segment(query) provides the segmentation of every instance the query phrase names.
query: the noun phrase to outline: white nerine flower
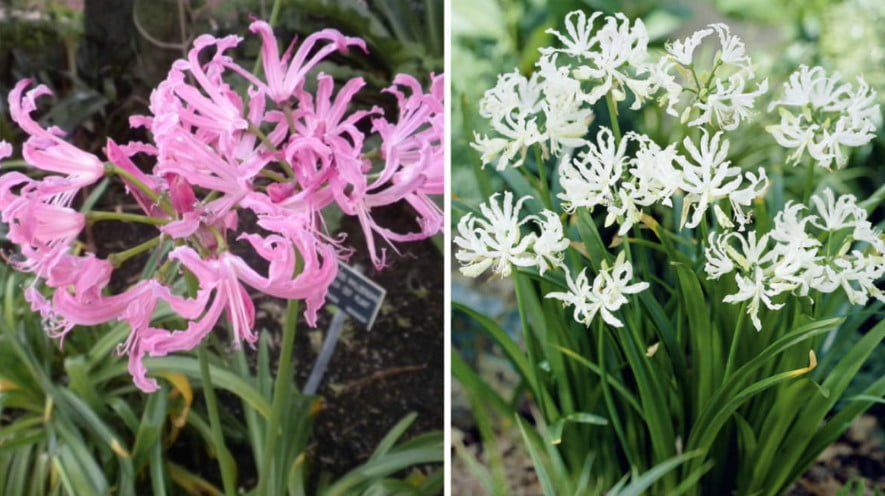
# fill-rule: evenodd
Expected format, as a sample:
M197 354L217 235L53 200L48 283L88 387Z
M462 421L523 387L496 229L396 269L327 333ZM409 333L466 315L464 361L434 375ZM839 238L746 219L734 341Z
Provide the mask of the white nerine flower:
M579 64L573 73L578 80L594 82L594 88L584 97L588 103L593 104L611 91L616 101L626 100L628 89L634 96L634 102L631 108L638 109L644 101L656 91L657 85L650 76L652 64L646 61L647 55L648 34L642 21L638 18L631 27L630 21L624 14L620 13L605 17L603 25L593 33L593 22L599 14L595 13L588 19L582 11L573 11L565 17L566 34L550 28L546 32L557 37L564 47L559 49L553 48L541 48L541 53L546 56L556 53L561 53L575 58Z
M770 104L769 111L779 108L781 116L780 124L766 127L780 145L795 150L788 156L788 163L798 164L806 151L822 167L829 169L834 163L838 169L847 165L850 148L862 146L872 140L881 117L875 91L860 76L856 90L848 83L843 83L838 72L829 77L822 67L810 68L803 64L784 85L784 97Z
M755 75L743 42L724 24L718 23L696 32L684 39L669 42L664 46L668 54L659 63L653 72L653 78L665 91L660 102L667 105L667 114L678 116L677 106L684 95L688 97L683 104L682 119L690 126L715 125L722 130L735 130L739 124L752 116L756 98L768 91L767 79L757 83L755 90L748 86L755 81ZM698 70L700 66L695 52L705 39L714 33L720 44L716 59L706 74ZM669 72L681 65L675 76Z
M657 203L668 206L672 205L671 198L681 185L682 175L673 164L679 155L676 151L676 144L671 144L663 149L648 137L634 133L628 134L640 145L630 163L629 173L635 180L632 198L636 204L647 207Z
M774 300L780 295L790 293L800 296L808 296L810 289L827 294L841 289L852 304L865 304L871 296L885 302L885 295L875 284L885 276L885 243L880 232L872 227L863 209L857 206L855 198L850 195L835 196L828 188L819 196L812 197L815 213L811 213L802 204L790 203L775 216L774 229L757 239L755 231L744 233L711 234L707 248L705 268L708 278L716 279L734 271L738 290L736 294L726 296L723 301L729 303L747 302L747 310L756 329L760 330L762 325L759 315L761 304L773 311L783 306Z
M488 120L498 136L491 137L475 133L475 141L470 145L480 152L483 165L494 163L497 170L504 170L509 166L518 167L524 162L528 147L545 141L546 137L537 124L538 114L542 110L541 91L537 74L528 79L516 71L499 76L496 86L486 91L479 104L480 115Z
M740 168L730 166L731 162L726 159L729 147L728 140L720 137L722 133L718 132L711 137L704 128L698 149L687 136L683 143L692 160L679 156L675 158L681 167L682 181L679 188L686 193L681 216L681 226L696 227L703 219L703 215L711 205L718 221L722 226L731 227L732 223L717 202L726 198L731 202L735 219L741 226L749 222L749 215L745 214L742 207L750 206L754 198L762 194L769 184L764 169L760 168L758 177L750 171L743 175ZM687 221L690 212L693 207L691 219Z
M497 201L498 193L494 194L488 201L479 207L484 217L477 217L470 213L461 218L458 225L458 235L453 241L460 249L455 256L462 265L461 272L470 277L475 277L491 267L494 272L503 276L510 276L512 265L525 267L534 265L537 259L529 250L535 239L534 233L524 237L521 233L521 226L532 218L518 219L522 204L531 197L522 197L514 205L512 192L506 191L500 205Z
M512 266L523 267L537 266L542 276L549 268L561 265L569 241L564 236L562 224L554 212L543 210L540 217L529 215L520 220L520 211L523 204L531 198L528 196L522 197L514 204L512 192L506 191L500 205L497 201L499 194L495 194L485 203L480 206L482 218L469 213L460 220L458 226L458 233L453 242L460 248L454 257L463 265L460 269L463 274L470 277L476 277L489 268L504 277L511 275ZM540 235L533 233L522 235L522 226L530 221L535 222L540 229Z
M557 53L541 57L537 65L541 80L543 99L541 105L545 118L545 133L549 141L550 151L554 156L560 156L564 149L571 150L582 146L586 143L585 136L594 117L592 109L588 106L584 106L584 94L581 88L581 83L570 76L568 66L556 66Z
M683 40L668 41L665 45L666 51L672 56L675 61L684 66L689 66L693 64L694 51L700 45L704 38L713 33L713 29L707 28L695 32Z
M748 70L752 71L750 59L746 53L745 46L743 42L738 36L731 34L729 27L722 23L717 23L709 25L717 32L720 44L720 59L723 63L743 67Z
M564 235L563 227L559 217L553 212L548 210L544 210L540 213L542 218L535 219L540 229L540 233L535 240L532 249L536 257L536 264L542 276L549 268L561 266L564 258L564 252L569 246L569 241Z
M583 145L585 136L594 116L592 109L586 105L586 98L579 81L570 76L569 66L557 66L557 53L552 52L540 58L536 71L528 79L516 70L499 76L495 87L486 91L479 104L479 114L488 120L493 132L489 136L476 133L472 147L480 152L483 165L494 163L497 170L503 170L509 167L521 167L531 146L541 146L541 157L547 158L549 153L557 156Z
M543 48L540 50L542 54L547 54L553 52L561 52L576 58L586 58L590 56L594 46L597 42L593 35L593 25L596 18L602 14L599 12L594 12L589 19L583 11L577 10L567 14L564 20L566 31L566 36L554 29L548 29L544 32L556 36L565 47L561 49Z
M715 80L715 91L710 92L707 96L706 101L699 101L694 105L701 113L696 119L688 123L689 126L698 126L716 121L723 130L735 130L742 121L747 120L752 116L755 98L767 92L768 88L767 78L760 83L755 91L745 92L745 78L740 74L735 74L729 78L727 84L723 84L722 78Z
M572 214L578 206L592 209L597 206L609 206L615 201L616 193L627 163L626 150L628 139L623 140L617 145L610 129L603 127L598 132L596 142L588 142L586 150L580 152L575 159L562 163L559 170L560 182L564 191L557 196L564 202L562 207Z
M569 291L548 293L545 297L561 300L564 306L570 305L574 307L573 317L576 321L589 327L597 313L601 315L604 321L614 327L623 327L623 323L613 314L628 302L626 295L638 293L648 288L649 284L645 282L630 283L633 277L633 269L631 264L625 260L625 252L621 251L611 269L604 260L601 269L591 284L586 275L586 269L582 269L576 278L572 279L570 272L566 268L566 280Z

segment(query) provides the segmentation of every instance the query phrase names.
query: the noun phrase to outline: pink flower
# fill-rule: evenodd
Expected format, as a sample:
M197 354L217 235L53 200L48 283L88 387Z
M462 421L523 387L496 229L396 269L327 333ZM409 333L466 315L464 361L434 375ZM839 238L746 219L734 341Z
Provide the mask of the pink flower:
M254 21L250 26L250 30L261 35L263 45L261 54L262 64L267 82L263 83L248 73L242 73L256 86L265 90L272 100L278 103L288 100L301 85L307 72L334 51L346 52L349 46L357 46L367 52L365 41L358 38L346 37L336 30L326 29L309 35L298 48L287 68L285 67L290 57L295 41L280 59L278 46L270 25L263 21ZM308 59L310 53L318 43L326 40L331 43L322 46Z
M179 120L184 124L204 132L215 133L221 140L223 145L227 145L233 133L248 128L248 123L242 116L242 100L222 79L222 72L225 66L232 63L229 57L224 56L224 51L237 46L242 39L237 36L227 36L223 38L216 38L210 35L201 35L194 40L193 47L188 53L187 61L181 60L177 61L170 72L168 80L172 81L172 89L184 104L178 109ZM213 46L217 49L212 59L204 67L199 60L201 51ZM199 87L187 84L179 71L186 71L190 72Z
M9 261L15 268L22 271L33 272L40 277L46 277L62 255L66 253L85 225L85 217L76 211L67 207L44 203L26 194L24 196L6 195L0 218L9 225L8 240L20 246L21 252L21 259ZM28 185L23 189L33 189L33 185Z
M379 111L358 111L345 116L353 97L365 84L362 78L353 78L343 86L333 100L332 96L334 83L331 76L319 74L316 98L302 90L298 91L299 106L294 115L294 134L288 142L284 153L287 160L294 164L296 178L303 189L315 190L335 175L341 176L346 182L353 184L365 183L364 168L365 161L361 157L365 136L355 125L363 118Z
M160 183L155 177L147 175L138 168L130 159L132 148L125 149L116 144L112 139L108 138L106 145L106 153L109 161L132 175L142 183L159 194L160 190ZM169 216L142 191L137 188L126 179L123 179L127 192L134 197L136 201L145 213L150 216L162 218Z
M8 143L4 141L0 140L0 160L7 158L11 156L13 151L12 146Z
M395 85L387 90L396 96L400 109L398 120L394 123L382 118L373 119L373 129L379 133L383 141L381 149L384 160L384 167L373 182L366 187L354 183L351 193L345 197L336 197L339 205L345 213L357 216L362 227L373 264L379 269L385 265L385 250L377 250L375 243L376 234L394 248L393 242L404 242L424 239L439 232L443 225L443 212L428 196L443 193L444 175L442 119L444 115L442 84L443 80L441 76L432 77L431 93L425 94L418 81L411 76L401 75L395 79ZM371 216L371 209L393 204L404 200L409 203L418 215L419 232L398 233L379 225ZM410 90L410 95L406 96L397 86L404 86Z
M93 183L104 175L103 162L93 155L83 151L66 142L59 137L63 133L59 128L44 129L29 116L36 108L36 100L39 96L52 94L45 85L40 85L24 94L24 90L31 84L29 79L20 80L9 94L8 100L11 117L30 137L23 146L23 157L30 165L49 172L63 174L70 183L70 190L75 191L79 188Z

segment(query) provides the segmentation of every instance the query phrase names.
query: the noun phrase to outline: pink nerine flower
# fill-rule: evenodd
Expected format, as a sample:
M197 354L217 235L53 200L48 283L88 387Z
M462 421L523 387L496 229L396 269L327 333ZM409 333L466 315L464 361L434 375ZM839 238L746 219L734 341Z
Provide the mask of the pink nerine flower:
M311 82L307 74L329 55L356 47L366 50L365 42L328 29L313 34L281 55L270 25L258 20L249 27L262 41L263 80L236 64L228 54L242 38L199 36L184 59L178 60L150 96L150 115L130 117L130 126L148 129L152 141L120 144L108 139L104 150L109 163L64 141L61 129L41 127L32 117L38 98L51 92L41 85L29 90L30 80L20 81L9 95L10 115L29 136L23 147L24 160L42 172L38 180L15 170L0 174L0 219L9 225L7 239L18 247L9 264L36 277L25 289L25 299L42 315L47 333L61 339L76 326L91 326L113 321L127 322L131 332L118 351L129 356L129 371L136 386L147 393L160 387L148 374L143 359L189 350L200 344L221 320L227 320L234 345L256 343L255 308L250 291L305 302L304 317L313 327L340 264L353 250L327 224L323 213L334 207L360 221L374 265L385 266L385 250L376 248L377 237L391 244L427 238L442 229L442 212L431 196L443 193L443 77L434 75L427 93L416 78L400 74L386 91L395 97L399 110L388 118L380 108L360 108L357 95L367 84L357 76L336 87L333 77L321 73ZM156 225L155 238L101 259L77 242L88 218L102 226L114 219ZM80 191L105 175L119 178L145 215L96 211L87 216L70 207ZM395 232L378 224L373 216L378 207L407 203L416 211L418 228L413 232ZM149 255L163 268L125 288L110 283L114 268ZM154 324L154 312L162 303L187 323L183 330L162 329ZM199 288L193 298L175 294L177 266L196 276ZM228 249L234 242L263 259L260 272ZM0 141L0 160L11 155L12 146Z
M44 129L29 116L36 108L36 100L39 96L52 94L45 85L40 85L24 94L24 90L30 85L31 79L20 80L9 94L8 99L10 114L13 120L30 136L23 146L23 156L28 163L39 169L64 175L73 190L93 183L104 175L104 165L98 158L71 145L60 138L63 133L59 128Z
M249 78L251 82L260 88L264 89L271 99L279 103L286 101L293 96L295 92L301 85L307 73L321 61L335 51L346 52L349 46L356 46L366 51L366 46L363 40L358 38L346 37L336 30L328 29L309 35L299 47L293 57L291 52L296 40L280 58L277 42L270 25L263 21L254 21L250 26L251 31L257 33L261 36L263 45L261 54L262 62L267 82L263 82L253 77ZM308 56L315 46L322 41L331 42L321 47L309 59ZM285 67L291 57L291 63Z

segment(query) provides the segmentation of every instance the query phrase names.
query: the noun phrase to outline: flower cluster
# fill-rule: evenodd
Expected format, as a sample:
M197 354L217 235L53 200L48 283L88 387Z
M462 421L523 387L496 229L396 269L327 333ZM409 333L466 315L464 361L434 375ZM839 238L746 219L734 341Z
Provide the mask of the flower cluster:
M539 62L541 69L528 79L515 71L500 75L496 86L488 90L480 102L480 115L488 120L497 137L477 134L472 146L481 153L483 164L494 163L497 170L521 166L524 162L528 148L533 145L539 145L545 158L551 152L558 156L563 149L571 149L582 145L588 128L594 117L593 111L583 101L580 82L570 77L566 68L559 68L545 59Z
M856 90L850 83L843 83L838 72L829 77L822 67L809 68L803 64L784 85L784 95L782 99L772 102L768 110L779 109L781 118L779 124L766 127L780 146L795 150L788 158L788 163L798 164L807 149L809 155L819 166L829 169L834 162L838 169L847 165L848 155L846 148L862 146L872 140L881 118L876 92L859 75Z
M735 130L741 122L751 117L756 98L768 91L767 78L757 83L752 63L740 38L732 33L726 24L716 23L693 33L685 39L669 42L666 46L667 55L660 60L655 73L659 86L665 90L660 98L661 105L666 105L668 114L680 116L677 106L684 108L681 112L682 120L690 126L713 125L722 130ZM714 32L720 48L708 71L701 72L698 49Z
M773 311L784 305L775 301L779 295L790 293L800 296L809 296L811 289L823 293L831 293L841 288L852 304L865 304L871 296L885 302L885 293L874 285L885 273L885 243L880 232L868 221L866 211L857 205L855 197L850 195L835 196L829 188L812 197L813 210L801 204L790 202L775 216L773 230L760 235L755 231L740 233L711 234L706 252L705 270L709 278L716 279L733 272L738 288L737 293L724 297L726 303L747 302L747 311L756 329L761 330L762 324L759 317L760 303Z
M281 56L270 25L256 20L249 28L262 38L263 80L240 66L225 53L239 44L241 37L198 36L186 58L175 62L164 81L151 93L150 115L132 117L131 125L149 130L152 143L106 144L108 164L64 141L58 128L43 129L32 117L38 97L50 93L44 85L28 90L30 81L21 81L8 96L12 118L29 136L23 147L24 160L45 173L38 181L16 171L0 175L0 216L9 226L8 239L20 248L11 265L37 276L25 295L53 336L62 337L76 325L93 325L115 320L128 322L132 332L120 350L128 354L134 383L145 392L157 390L157 381L148 377L141 359L192 349L226 316L234 344L255 343L255 308L246 287L280 298L305 300L305 317L312 326L336 273L339 259L351 253L341 238L327 231L322 212L332 206L359 219L372 260L379 269L385 265L385 250L376 246L378 238L389 244L426 238L440 231L444 217L431 196L443 193L443 78L435 75L427 93L414 77L399 74L387 91L398 101L399 115L386 117L380 109L351 110L352 100L365 81L355 77L338 88L330 75L307 76L328 55L354 48L366 50L364 42L329 29L314 33ZM145 215L139 216L160 229L156 239L104 259L83 251L77 239L90 217L70 208L75 195L107 174L119 175ZM156 274L116 294L108 294L112 271L134 253L174 243ZM395 232L379 224L371 215L377 207L406 202L417 212L418 228L413 232ZM154 309L163 302L189 323L182 331L152 327ZM266 262L266 273L259 272L229 250L229 241L240 241ZM186 268L198 282L190 295L175 283L178 266ZM238 212L248 210L258 220L249 233L238 228ZM239 75L249 87L245 98L226 82ZM140 170L132 160L138 154L155 163L150 174ZM370 133L380 144L377 150L365 147ZM10 145L0 143L0 155L10 155Z
M630 132L618 144L610 130L604 127L598 133L596 143L591 143L571 161L563 162L559 170L563 193L558 194L566 210L572 212L579 207L593 208L600 205L607 210L605 225L619 224L619 234L624 235L643 216L643 208L658 204L672 206L671 196L678 191L684 194L681 225L694 228L702 221L705 213L711 208L721 226L731 227L735 225L717 202L728 199L736 222L742 227L750 221L749 213L744 211L754 198L764 193L769 183L763 168L758 168L758 174L751 172L742 173L740 168L731 166L727 158L729 143L719 132L711 136L704 129L698 147L688 138L684 138L683 144L689 158L678 153L674 143L663 149L646 136ZM626 153L630 142L636 142L639 147L632 158Z
M613 266L609 267L606 261L602 261L601 269L591 283L586 274L586 269L582 269L576 278L573 279L566 268L566 280L569 292L550 292L544 297L561 300L564 306L570 305L574 307L574 320L589 327L598 312L605 322L614 327L623 327L623 323L613 314L629 301L625 295L638 293L650 287L647 282L631 283L633 276L633 267L625 258L625 251L621 251L618 256Z
M514 202L513 194L509 191L505 191L500 205L497 200L498 194L493 195L488 201L480 206L482 217L469 213L462 217L458 225L459 233L452 242L460 248L455 257L462 265L461 272L468 277L476 277L489 268L504 277L509 276L513 267L537 267L542 275L548 268L562 266L563 252L568 248L569 242L564 236L563 227L557 215L550 210L543 210L539 216L529 215L521 219L519 214L522 206L530 197L523 197ZM535 222L541 234L531 233L523 236L522 226L529 222Z

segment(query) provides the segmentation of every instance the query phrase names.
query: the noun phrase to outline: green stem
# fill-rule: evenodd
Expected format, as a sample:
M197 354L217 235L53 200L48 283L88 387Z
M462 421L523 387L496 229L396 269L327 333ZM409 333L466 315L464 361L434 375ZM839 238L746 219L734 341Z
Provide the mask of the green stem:
M135 214L101 211L91 211L85 214L87 222L94 223L104 221L134 222L155 225L163 225L168 224L170 220L166 219Z
M280 467L274 472L273 462L278 441L281 436L280 425L288 399L291 393L293 379L292 358L300 305L298 300L289 300L283 329L282 346L273 393L273 397L271 414L267 428L258 486L255 493L257 495L274 494L268 491L268 484L272 481L278 481L284 479Z
M608 382L607 373L605 362L605 326L601 317L597 315L597 346L598 364L600 372L600 382L606 407L614 429L623 447L623 450L631 469L637 467L632 458L631 453L631 449L629 445L620 421L620 416L615 406Z
M105 163L105 173L117 175L129 182L130 185L138 189L143 193L154 203L158 205L171 217L176 217L176 212L168 200L164 198L155 191L149 187L131 173L112 163Z
M293 117L292 110L288 105L283 105L282 108L287 121L287 125L288 125L291 132L294 133L296 132L295 125Z
M803 203L808 204L811 195L814 189L814 183L815 161L810 159L807 171L806 181L803 199Z
M620 144L622 135L619 125L618 118L617 106L614 100L613 94L610 91L606 96L606 102L611 123L612 131L614 135L617 146Z
M221 231L216 227L208 224L208 228L215 238L217 245L218 251L223 251L227 250L228 246L225 238Z
M270 179L276 182L285 183L291 180L282 175L272 171L268 170L261 170L260 174L265 177Z
M234 471L234 462L225 444L220 419L217 400L211 378L208 355L206 349L207 344L199 345L197 350L204 395L209 416L211 432L221 475L225 496L236 496L236 477Z
M107 257L108 262L115 268L120 266L123 262L141 253L149 250L155 247L160 243L162 236L158 236L133 247L123 251L114 253Z
M539 173L539 179L542 198L544 205L547 209L552 209L552 199L550 195L548 181L546 175L546 171L545 162L542 157L540 147L536 146L535 149L536 159L536 163Z
M729 379L732 369L734 368L740 333L742 329L747 309L747 302L744 302L740 307L737 322L734 331L726 364L725 373L723 380L723 383Z
M524 281L522 274L516 273L517 267L512 267L515 273L512 276L517 302L518 311L520 319L520 325L523 332L523 337L524 343L529 360L529 364L533 367L540 361L536 359L534 340L529 324L524 289L522 286ZM536 398L544 418L549 420L550 418L546 402L546 396L542 390L542 385L533 371L530 385L533 394Z

